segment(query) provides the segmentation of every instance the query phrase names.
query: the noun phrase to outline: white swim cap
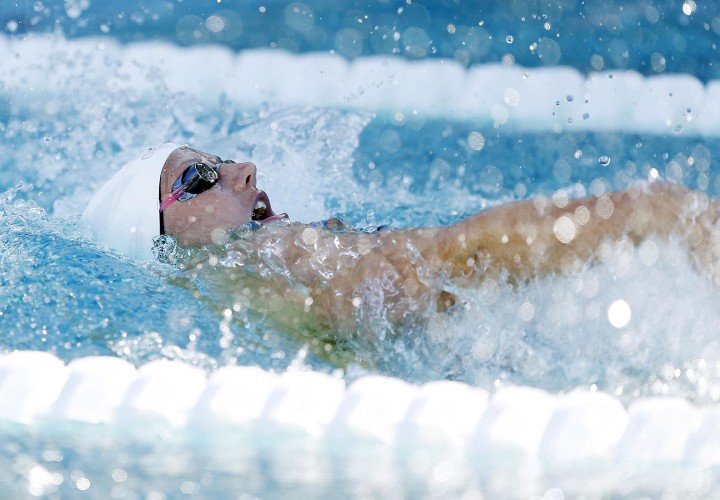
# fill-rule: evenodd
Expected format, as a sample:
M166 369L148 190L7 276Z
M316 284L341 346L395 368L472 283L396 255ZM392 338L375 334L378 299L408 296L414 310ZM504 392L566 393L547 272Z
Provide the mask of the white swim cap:
M160 234L159 193L160 175L167 158L179 146L173 143L166 143L147 150L137 158L127 163L105 184L97 191L82 214L82 218L91 229L97 240L126 255L139 260L153 259L153 238Z

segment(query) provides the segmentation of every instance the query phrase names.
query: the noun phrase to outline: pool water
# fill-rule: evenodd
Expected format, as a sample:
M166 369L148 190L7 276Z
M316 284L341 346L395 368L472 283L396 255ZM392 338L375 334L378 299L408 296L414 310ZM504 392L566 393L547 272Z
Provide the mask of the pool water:
M720 197L720 177L713 155L720 144L720 92L715 61L720 30L720 8L709 2L613 1L595 5L569 0L546 2L332 2L156 1L112 3L68 1L20 2L0 8L0 132L0 263L0 349L48 352L65 363L100 355L118 358L142 369L161 359L184 362L209 377L228 366L258 366L266 373L311 373L350 383L372 374L416 384L452 379L489 393L517 385L560 397L577 389L605 393L624 408L655 395L711 411L720 397L720 347L718 289L693 270L678 245L652 241L634 250L618 246L596 266L515 286L500 282L461 292L466 307L449 315L429 314L422 326L397 339L349 342L341 362L252 310L237 311L206 289L207 284L163 263L136 263L93 242L78 216L96 188L142 148L169 140L258 164L258 185L268 193L274 209L306 223L338 216L353 227L446 225L491 206L538 196L597 194L659 177ZM47 416L30 421L3 420L0 484L5 496L148 498L204 497L531 497L664 495L690 497L717 494L716 463L641 463L628 471L615 460L539 463L511 454L466 453L455 447L408 449L375 440L326 441L273 428L174 426L164 421L89 424Z

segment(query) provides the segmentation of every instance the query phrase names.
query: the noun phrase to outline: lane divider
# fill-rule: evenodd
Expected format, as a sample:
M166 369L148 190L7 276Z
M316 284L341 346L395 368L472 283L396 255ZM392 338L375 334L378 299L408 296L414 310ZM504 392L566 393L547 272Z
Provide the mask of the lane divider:
M658 397L635 400L626 410L617 399L605 393L578 389L562 396L527 387L503 387L491 395L487 391L454 381L439 381L417 386L395 378L368 375L346 386L343 380L322 373L297 371L275 374L256 367L228 366L209 376L201 369L182 362L164 360L154 361L137 368L122 359L110 357L84 357L66 364L52 354L36 351L16 351L0 355L0 421L32 425L58 421L104 424L121 428L144 423L171 429L210 426L291 433L313 439L339 442L360 440L381 445L402 447L435 446L461 448L470 453L513 452L552 462L570 462L589 459L621 461L631 459L647 462L688 462L708 466L720 464L720 406L697 407L680 398Z
M251 49L235 53L227 48L210 45L182 47L165 42L141 42L122 44L108 37L67 40L56 34L29 34L20 38L0 34L0 53L13 55L3 60L3 94L15 104L45 109L49 102L77 97L80 83L93 91L98 100L172 99L174 95L193 96L210 109L232 105L244 110L263 109L269 102L278 107L294 106L331 108L370 112L394 117L411 114L455 120L467 120L497 127L508 125L521 130L645 132L671 136L682 135L713 137L720 136L720 79L705 84L690 74L666 74L644 76L630 69L585 73L566 66L526 68L517 65L483 64L466 68L456 61L436 59L410 61L398 56L374 55L349 61L338 54L320 53L294 54L274 49ZM187 78L187 67L214 67L214 79Z

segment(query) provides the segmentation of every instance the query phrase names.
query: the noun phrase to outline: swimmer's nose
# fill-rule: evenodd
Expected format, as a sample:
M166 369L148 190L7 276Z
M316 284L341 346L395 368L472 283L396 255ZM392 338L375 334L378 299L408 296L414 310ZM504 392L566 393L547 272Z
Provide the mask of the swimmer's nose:
M220 172L221 181L223 176L225 176L236 190L241 190L248 187L252 188L256 188L256 178L257 170L255 165L251 162L245 162L241 163L230 163L223 165L223 166Z

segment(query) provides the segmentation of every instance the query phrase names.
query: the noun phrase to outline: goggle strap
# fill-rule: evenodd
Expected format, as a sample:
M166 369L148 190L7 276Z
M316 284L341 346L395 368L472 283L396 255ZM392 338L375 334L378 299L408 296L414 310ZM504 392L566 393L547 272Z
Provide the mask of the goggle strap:
M174 202L179 198L185 193L186 186L182 185L176 189L164 200L160 203L159 211L162 212L170 206Z

